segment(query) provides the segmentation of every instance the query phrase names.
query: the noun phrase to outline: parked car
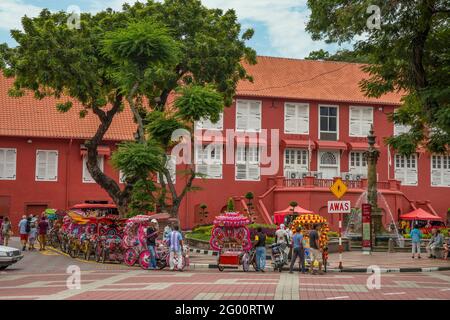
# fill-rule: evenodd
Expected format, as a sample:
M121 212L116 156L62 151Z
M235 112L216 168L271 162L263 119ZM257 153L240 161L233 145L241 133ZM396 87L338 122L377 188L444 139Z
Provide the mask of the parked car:
M4 270L5 269L9 266L21 260L24 256L21 252L21 251L15 248L6 246L0 245L0 270Z

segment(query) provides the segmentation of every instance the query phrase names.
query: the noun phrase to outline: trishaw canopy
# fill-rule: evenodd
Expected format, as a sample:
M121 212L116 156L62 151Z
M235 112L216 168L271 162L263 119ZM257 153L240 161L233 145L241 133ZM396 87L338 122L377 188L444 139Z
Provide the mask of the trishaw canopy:
M444 220L440 217L434 215L420 208L417 209L412 211L406 214L400 216L400 219L405 220L425 220L436 221L440 221Z

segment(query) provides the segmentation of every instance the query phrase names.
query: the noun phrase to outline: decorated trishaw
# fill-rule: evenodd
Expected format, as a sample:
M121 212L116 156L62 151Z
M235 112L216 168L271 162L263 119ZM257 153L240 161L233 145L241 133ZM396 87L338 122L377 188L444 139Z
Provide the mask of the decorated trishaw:
M110 261L122 262L124 258L124 249L122 245L122 240L124 233L125 224L127 219L121 218L114 215L107 215L107 216L96 218L98 222L97 227L98 231L95 246L95 253L96 261L104 263Z
M330 230L327 220L323 217L318 214L301 214L292 222L291 229L294 234L296 233L296 229L299 225L301 227L305 246L305 263L314 265L314 261L311 261L311 256L309 253L309 234L314 228L316 224L320 225L319 234L319 245L322 250L323 254L323 264L326 272L327 261L328 257L328 233Z
M214 221L214 226L211 232L210 246L214 250L219 252L218 261L218 270L223 271L226 266L237 266L242 265L244 271L248 271L250 262L250 251L252 247L249 228L248 230L247 226L250 222L248 218L237 212L225 212L225 213L216 217Z
M124 263L132 267L138 260L140 255L143 251L147 250L146 228L150 225L150 217L147 215L137 215L127 220L124 230L124 236L122 240L122 246L125 252L124 255Z

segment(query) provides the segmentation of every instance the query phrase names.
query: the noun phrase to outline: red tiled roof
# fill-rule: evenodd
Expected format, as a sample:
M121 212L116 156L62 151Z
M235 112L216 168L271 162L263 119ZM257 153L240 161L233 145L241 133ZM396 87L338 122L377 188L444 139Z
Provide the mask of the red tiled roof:
M259 56L257 65L245 66L249 74L253 76L255 82L241 81L237 86L237 96L254 97L274 97L294 99L377 104L387 104L396 105L400 104L401 93L391 93L383 96L378 99L365 97L359 88L358 82L368 75L360 70L361 64L334 62L315 61ZM67 101L67 97L60 100L50 97L40 100L36 100L31 93L21 98L8 97L8 90L12 87L13 79L6 79L0 72L0 136L44 137L86 139L93 136L99 124L98 119L91 111L84 119L80 119L79 113L82 109L81 105L75 101L71 110L66 113L61 113L56 110L56 103ZM132 140L136 128L130 109L126 109L115 117L104 139L117 141Z
M0 72L0 136L44 137L55 138L63 138L86 139L92 137L95 133L100 122L97 117L91 112L84 118L80 120L79 113L83 108L80 103L74 101L72 109L66 113L57 112L56 105L59 102L69 101L67 98L59 100L49 97L40 100L34 99L32 92L20 98L16 98L8 96L8 91L12 86L14 80L5 78ZM105 135L104 140L112 140L116 141L133 140L134 134L136 126L133 120L132 114L128 107L122 112L115 117L109 129Z
M359 103L400 105L401 93L391 93L384 95L379 98L371 98L364 96L359 86L359 82L363 79L368 78L368 75L361 70L363 64L339 62L306 60L258 56L256 65L245 65L246 71L254 77L254 82L245 81L241 81L237 87L238 95L256 97L274 97L307 100L314 100Z

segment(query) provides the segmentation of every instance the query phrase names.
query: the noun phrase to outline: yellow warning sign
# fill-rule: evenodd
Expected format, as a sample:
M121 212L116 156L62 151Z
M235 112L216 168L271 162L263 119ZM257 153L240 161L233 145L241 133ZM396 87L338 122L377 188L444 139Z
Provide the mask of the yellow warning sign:
M348 188L347 187L341 179L337 179L330 188L330 191L339 199L343 197L347 191Z

